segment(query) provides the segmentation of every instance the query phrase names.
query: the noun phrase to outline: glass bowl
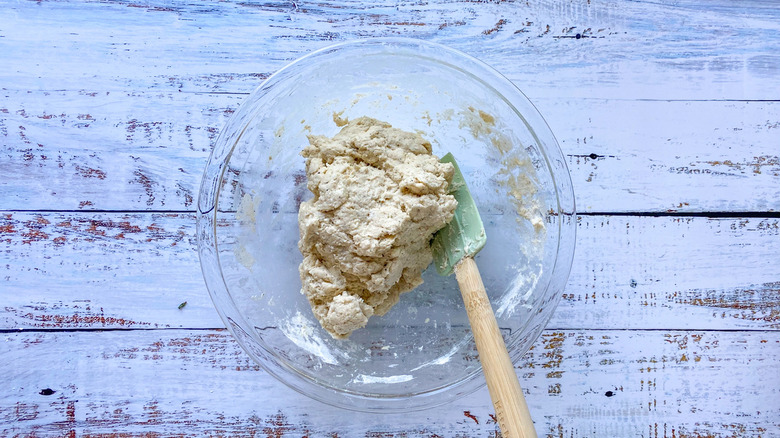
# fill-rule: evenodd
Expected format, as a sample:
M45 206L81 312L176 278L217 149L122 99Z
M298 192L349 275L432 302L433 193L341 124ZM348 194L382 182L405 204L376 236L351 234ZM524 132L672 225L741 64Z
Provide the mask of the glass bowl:
M402 296L400 301L387 315L371 318L367 327L354 332L348 340L335 340L321 328L300 290L297 209L309 197L301 149L308 144L307 134L335 135L340 129L334 121L366 115L421 134L431 142L436 156L452 152L458 161L484 221L488 243L476 258L512 360L517 362L539 336L558 303L570 271L575 243L574 196L565 160L549 127L533 105L510 81L479 60L437 44L397 37L347 42L324 48L298 59L268 78L247 98L221 131L204 173L198 201L198 245L204 278L218 313L244 350L271 375L303 394L326 403L348 409L373 412L409 411L440 405L472 392L485 383L455 277L439 277L432 266L423 274L424 284Z

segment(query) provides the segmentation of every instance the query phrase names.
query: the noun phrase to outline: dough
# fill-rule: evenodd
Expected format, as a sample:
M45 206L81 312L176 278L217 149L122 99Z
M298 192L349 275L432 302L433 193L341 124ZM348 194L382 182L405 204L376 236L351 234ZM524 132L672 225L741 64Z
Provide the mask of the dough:
M419 135L394 128L389 124L366 116L345 123L341 131L332 138L312 135L302 153L306 160L307 185L314 198L302 203L299 210L300 250L304 258L299 268L303 293L308 299L315 315L325 329L335 338L347 338L352 331L365 326L372 315L384 315L399 299L400 294L411 290L422 283L421 273L432 261L430 242L432 235L452 219L457 203L447 190L454 170L450 163L441 163L431 152L431 144Z

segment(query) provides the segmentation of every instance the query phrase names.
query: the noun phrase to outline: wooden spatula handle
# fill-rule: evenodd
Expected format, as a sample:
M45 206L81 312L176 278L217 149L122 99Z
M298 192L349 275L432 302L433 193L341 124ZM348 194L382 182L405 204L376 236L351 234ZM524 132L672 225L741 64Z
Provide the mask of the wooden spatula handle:
M492 309L476 264L471 257L467 257L456 265L455 272L470 322L489 391L495 410L497 419L504 438L536 438L537 436L528 408Z

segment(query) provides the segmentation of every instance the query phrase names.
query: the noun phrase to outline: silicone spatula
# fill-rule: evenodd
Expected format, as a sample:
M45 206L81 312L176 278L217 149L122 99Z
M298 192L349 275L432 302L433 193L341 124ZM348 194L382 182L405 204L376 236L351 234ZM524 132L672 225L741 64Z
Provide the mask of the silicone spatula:
M439 274L445 276L450 275L454 271L465 305L489 391L502 434L506 438L533 438L537 437L529 411L490 303L474 257L486 244L486 234L479 213L461 172L452 154L447 153L440 161L452 163L455 170L450 186L450 193L454 195L458 203L453 219L443 228L436 233L431 244L436 268Z

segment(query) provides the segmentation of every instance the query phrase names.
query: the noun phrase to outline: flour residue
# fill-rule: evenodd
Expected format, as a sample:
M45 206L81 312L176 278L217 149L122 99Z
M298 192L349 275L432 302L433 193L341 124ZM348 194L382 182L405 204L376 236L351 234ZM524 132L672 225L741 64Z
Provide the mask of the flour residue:
M461 119L459 123L459 128L468 128L475 139L476 139L483 135L487 136L493 134L495 123L495 118L491 115L481 110L477 110L470 106L465 110L459 112Z
M338 112L333 111L332 115L333 121L338 127L342 127L348 124L350 122L349 121L348 117L342 117L343 113L344 115L345 110Z
M351 103L353 106L358 104L362 99L368 96L367 94L363 93L356 93L353 98L351 102Z
M520 248L529 260L540 260L544 247L544 241L546 237L545 205L539 190L541 186L534 163L523 145L517 144L504 133L495 117L486 111L470 106L458 113L460 117L459 127L467 129L475 139L483 141L492 146L491 154L500 165L493 179L507 192L511 204L517 215L518 226L523 227L528 224L532 233L529 241ZM511 314L530 300L542 274L542 264L516 266L517 275L505 294L495 303L497 315Z
M318 358L324 363L332 365L339 365L339 360L328 346L327 342L317 334L321 331L316 323L311 319L306 317L298 310L295 315L288 319L279 328L285 336L297 346L312 355ZM342 357L347 358L342 354Z
M453 346L447 353L432 360L424 363L410 370L413 372L429 366L436 366L443 365L447 363L451 360L453 356L459 352L463 346L461 342L458 344Z
M236 212L236 219L242 223L248 225L254 232L256 223L255 210L259 203L260 199L254 197L249 194L244 194L239 202Z
M237 261L246 268L251 271L254 265L255 261L254 257L249 253L243 245L237 245L234 250L234 255Z
M522 147L516 147L508 137L496 127L496 118L485 111L470 107L460 112L461 118L458 126L469 129L475 139L484 138L488 140L498 156L501 166L497 173L498 182L507 189L510 196L510 200L519 216L519 220L524 219L528 220L538 235L545 232L545 214L542 200L538 194L539 183L536 170L529 156Z
M241 198L237 207L235 215L236 219L244 228L245 232L254 232L256 229L256 222L255 211L260 201L259 197L255 198L249 194L244 194ZM236 259L241 265L251 271L255 263L255 259L253 256L241 242L235 246L233 253Z
M410 375L402 375L386 376L386 377L361 374L352 379L350 383L371 384L393 384L406 382L414 379L414 376Z
M498 175L501 179L502 184L508 188L511 197L511 201L519 215L529 221L537 233L541 233L545 231L545 225L544 212L541 205L541 201L537 195L539 184L536 178L536 173L532 163L529 157L519 157L515 154L509 154L502 161L503 166Z
M517 293L513 294L506 294L495 304L496 310L496 315L501 315L511 312L519 306L525 307L528 312L532 310L528 304L523 304L528 302L531 298L531 296L536 288L542 273L542 269L540 269L538 273L534 272L525 272L523 276L519 276L515 281L515 283L519 283L521 278L524 277L530 281L530 286L525 288L526 292L525 294L521 295ZM514 283L512 289L519 290L520 286Z

